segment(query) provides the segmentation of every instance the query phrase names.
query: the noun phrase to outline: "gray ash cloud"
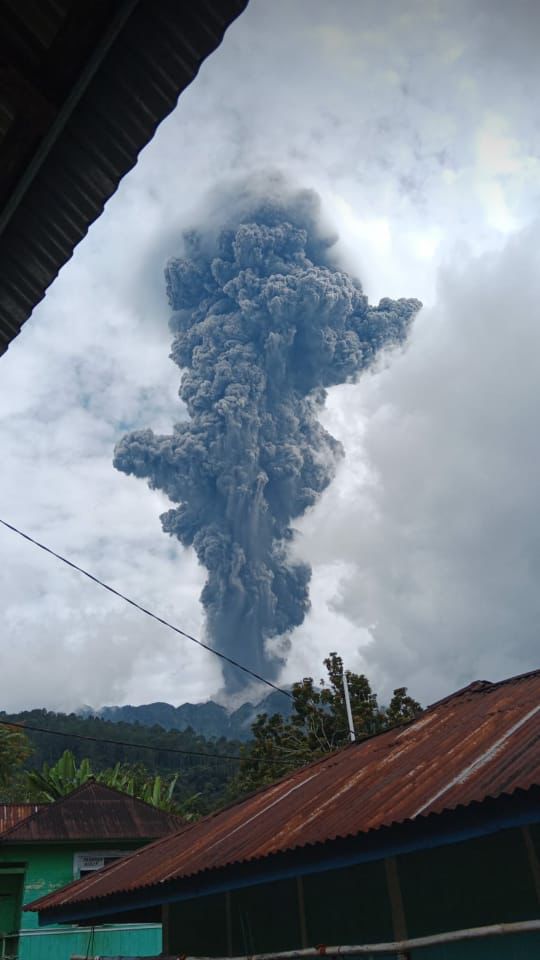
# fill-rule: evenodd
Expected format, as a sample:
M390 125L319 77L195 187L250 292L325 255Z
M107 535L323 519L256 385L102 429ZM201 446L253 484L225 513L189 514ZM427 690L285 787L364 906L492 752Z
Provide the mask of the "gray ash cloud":
M176 425L171 435L156 435L149 428L130 433L116 446L114 464L119 470L148 480L151 487L162 490L176 506L161 516L163 529L187 547L192 546L209 575L201 595L209 637L214 647L267 677L275 677L280 661L265 650L266 639L285 636L303 621L309 606L310 566L290 560L287 548L294 534L290 523L312 506L331 481L342 447L318 422L328 387L356 378L386 345L402 343L420 303L413 299L387 300L370 307L358 281L332 265L331 243L321 232L318 196L307 190L282 199L260 199L212 233L191 231L184 236L184 256L170 261L166 269L167 291L173 313L170 323L173 339L171 357L182 371L180 393L189 417ZM231 693L245 685L247 675L225 665L225 685Z

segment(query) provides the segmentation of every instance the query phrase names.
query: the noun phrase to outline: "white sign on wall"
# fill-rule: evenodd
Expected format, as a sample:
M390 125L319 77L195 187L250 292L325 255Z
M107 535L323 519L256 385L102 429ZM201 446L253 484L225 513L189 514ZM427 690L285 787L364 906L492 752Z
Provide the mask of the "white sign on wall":
M77 853L74 854L73 872L75 878L79 878L90 872L98 870L124 855L126 851L96 851Z

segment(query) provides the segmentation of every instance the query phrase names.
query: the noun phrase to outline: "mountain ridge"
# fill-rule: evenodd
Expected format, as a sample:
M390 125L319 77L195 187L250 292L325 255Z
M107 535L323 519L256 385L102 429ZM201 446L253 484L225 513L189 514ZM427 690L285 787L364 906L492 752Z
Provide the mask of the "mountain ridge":
M288 717L292 709L292 702L275 690L257 704L248 702L231 711L212 700L200 703L187 702L178 706L158 701L142 705L105 706L98 709L86 706L76 712L81 716L88 717L92 716L114 722L123 722L145 726L159 725L166 730L177 730L182 731L190 728L207 738L224 738L247 741L251 735L251 726L259 713L271 714L278 713Z

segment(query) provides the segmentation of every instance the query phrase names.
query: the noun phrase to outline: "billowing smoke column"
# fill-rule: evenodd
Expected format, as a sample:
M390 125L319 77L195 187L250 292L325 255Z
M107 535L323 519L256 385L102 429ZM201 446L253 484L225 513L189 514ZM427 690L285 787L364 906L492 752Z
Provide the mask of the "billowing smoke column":
M201 596L206 614L208 637L216 648L263 675L274 676L280 661L265 651L265 639L285 635L303 621L309 606L310 567L290 560L287 547L292 537L291 521L312 506L331 480L342 446L319 424L318 417L325 400L325 388L355 378L385 345L403 342L419 301L383 299L377 307L370 307L358 281L332 266L328 253L331 242L320 237L318 197L305 190L286 201L264 200L231 222L210 240L193 231L185 236L185 255L168 263L166 271L168 296L174 312L170 324L174 336L171 357L183 372L179 393L190 418L177 424L171 436L156 436L150 429L129 433L116 447L114 464L120 471L146 478L178 505L161 516L163 529L194 550L209 574ZM225 665L226 689L236 691L246 683L246 674Z

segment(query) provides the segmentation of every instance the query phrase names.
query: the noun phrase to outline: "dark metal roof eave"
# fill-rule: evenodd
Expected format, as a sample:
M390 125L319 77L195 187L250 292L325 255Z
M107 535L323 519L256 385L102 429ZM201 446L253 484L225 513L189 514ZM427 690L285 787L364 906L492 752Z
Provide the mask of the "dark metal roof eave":
M120 847L127 844L126 853L132 852L133 844L138 847L152 843L159 839L163 839L163 836L139 836L127 837L123 835L114 836L97 836L90 839L84 835L55 839L56 838L35 839L29 838L23 839L8 837L4 838L0 833L0 847L24 847L68 846L83 843L90 848L117 843Z
M439 813L433 813L411 820L384 826L355 836L342 837L265 856L261 858L203 871L190 877L155 884L93 900L80 901L72 905L38 910L39 900L24 906L25 911L38 912L40 927L60 923L102 921L106 917L188 899L193 899L260 884L342 868L428 848L432 849L536 822L540 820L540 785L524 790L518 789L510 795L504 795Z
M124 0L87 60L80 64L79 76L60 107L58 115L30 158L19 164L17 180L0 213L0 335L0 355L6 350L97 217L127 172L136 164L140 151L151 140L160 122L175 108L179 95L194 80L203 61L219 46L228 27L244 10L249 0L201 0L196 6L171 0ZM26 28L31 29L30 14ZM24 18L24 2L20 14Z
M102 38L83 68L78 79L57 115L47 134L42 140L0 213L0 235L2 235L44 162L62 133L67 123L118 35L136 6L139 0L124 0Z

